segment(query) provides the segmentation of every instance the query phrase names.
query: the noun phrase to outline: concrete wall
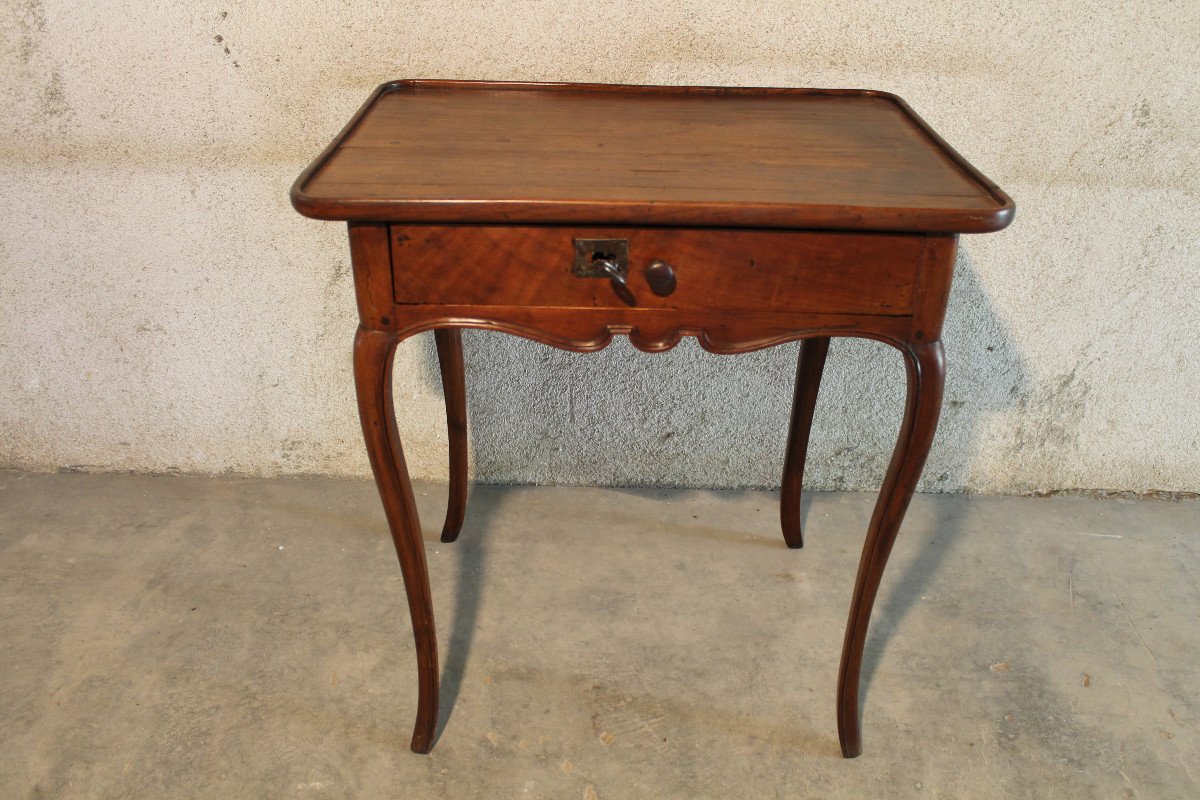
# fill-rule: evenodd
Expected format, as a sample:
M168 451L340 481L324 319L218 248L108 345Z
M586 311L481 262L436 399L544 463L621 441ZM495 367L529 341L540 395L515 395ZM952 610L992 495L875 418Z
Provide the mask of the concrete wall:
M300 218L288 206L287 186L378 82L397 77L425 77L869 87L897 92L1018 202L1017 221L1004 233L965 238L946 338L949 363L947 402L923 489L1020 492L1066 488L1200 490L1200 311L1200 169L1200 3L1141 0L976 2L908 0L879 4L769 2L365 2L221 3L5 0L0 5L0 467L145 471L367 474L352 396L349 350L355 319L344 227ZM645 356L621 342L598 354L575 356L495 334L467 334L474 477L487 481L770 486L778 481L796 345L736 358L709 356L689 342L667 355ZM813 435L810 486L872 489L879 480L898 425L903 377L897 354L879 345L835 340ZM423 478L445 475L444 436L433 346L423 338L401 346L396 393L412 471Z

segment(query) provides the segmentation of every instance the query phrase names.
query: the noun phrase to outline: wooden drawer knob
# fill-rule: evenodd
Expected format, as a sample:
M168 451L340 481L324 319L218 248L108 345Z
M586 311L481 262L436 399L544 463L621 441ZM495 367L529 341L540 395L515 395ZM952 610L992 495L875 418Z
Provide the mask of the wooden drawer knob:
M645 268L644 276L651 290L655 295L665 297L670 295L676 290L677 284L676 277L672 266L667 262L660 260L654 260Z

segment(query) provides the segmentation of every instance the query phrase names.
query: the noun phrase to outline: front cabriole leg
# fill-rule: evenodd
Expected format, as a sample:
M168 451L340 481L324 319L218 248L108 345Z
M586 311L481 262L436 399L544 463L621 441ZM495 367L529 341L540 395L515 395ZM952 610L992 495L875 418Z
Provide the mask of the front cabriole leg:
M844 758L854 758L862 753L859 700L859 681L865 641L870 617L883 572L902 520L913 494L934 437L942 400L945 369L943 348L939 339L928 343L910 344L903 348L907 374L907 396L904 416L895 450L886 474L865 541L855 585L845 637L838 684L838 723L840 743Z
M419 697L411 748L416 753L428 753L432 747L438 712L438 656L429 580L421 528L397 429L392 394L392 363L399 336L394 332L369 329L359 326L354 345L354 369L359 411L367 450L402 570L416 645Z

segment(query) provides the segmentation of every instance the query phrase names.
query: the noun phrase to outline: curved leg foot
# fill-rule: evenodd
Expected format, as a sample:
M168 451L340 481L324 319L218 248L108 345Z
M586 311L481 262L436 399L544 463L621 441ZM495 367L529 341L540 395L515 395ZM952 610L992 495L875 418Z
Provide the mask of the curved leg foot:
M354 343L354 369L359 409L367 450L402 570L416 644L419 692L417 713L411 747L414 752L428 753L432 747L438 707L438 657L428 573L420 523L396 426L392 394L392 361L398 338L395 333L370 330L359 327Z
M449 489L446 519L441 535L441 541L447 543L455 541L459 534L464 519L467 499L467 442L465 377L461 333L460 329L438 329L434 332L445 399L449 445Z
M845 637L838 684L838 725L841 748L845 758L860 756L862 750L859 708L859 679L865 641L870 617L883 572L901 522L911 499L934 436L941 406L944 381L944 355L940 340L911 346L905 353L907 376L907 396L904 416L895 450L886 474L865 541L855 585Z
M803 547L801 524L801 498L805 460L814 411L829 344L829 336L803 340L799 354L793 401L780 498L780 518L784 539L789 548L795 549Z

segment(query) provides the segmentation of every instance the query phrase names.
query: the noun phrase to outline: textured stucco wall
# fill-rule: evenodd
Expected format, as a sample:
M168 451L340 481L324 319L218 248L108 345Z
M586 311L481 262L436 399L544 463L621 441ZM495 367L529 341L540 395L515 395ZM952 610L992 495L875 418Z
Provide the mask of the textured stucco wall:
M368 474L353 403L349 351L355 320L344 227L299 218L286 202L289 183L379 81L401 77L869 87L897 92L1019 203L1016 223L1002 234L965 237L946 338L949 363L947 402L923 489L1006 492L1071 488L1200 490L1200 305L1200 170L1200 3L1184 0L962 2L910 0L881 4L762 2L364 2L222 3L4 0L0 8L0 466L196 472ZM796 345L736 358L707 355L688 342L666 355L643 356L621 341L600 354L571 355L496 334L467 333L473 472L482 481L768 485L778 482ZM903 388L898 355L880 345L839 340L833 346L812 444L808 483L831 488L876 487L894 438ZM401 346L396 394L413 474L441 478L446 467L439 387L432 346L424 337Z

